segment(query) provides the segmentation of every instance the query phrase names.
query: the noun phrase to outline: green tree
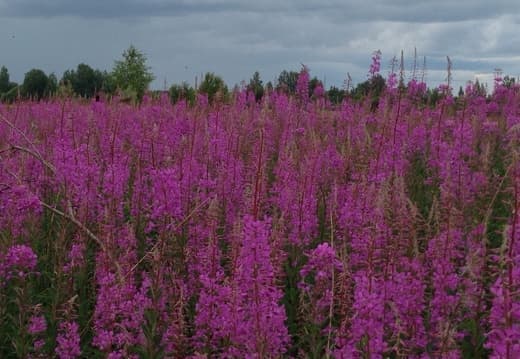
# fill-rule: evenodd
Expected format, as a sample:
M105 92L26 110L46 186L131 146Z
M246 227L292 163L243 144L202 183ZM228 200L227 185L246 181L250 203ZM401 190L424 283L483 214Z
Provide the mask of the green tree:
M334 104L341 104L346 97L347 95L346 91L342 89L340 89L334 86L331 86L329 90L327 92L327 96L331 103Z
M265 86L265 90L268 92L272 92L274 88L274 87L271 81L268 81Z
M63 74L61 79L61 83L66 86L70 86L72 88L75 81L76 74L74 70L66 70Z
M117 85L114 78L113 74L106 71L104 71L101 73L103 80L101 90L106 94L111 95L115 94L115 93L117 89Z
M515 86L515 78L508 75L506 75L503 79L503 85L506 87L511 88Z
M260 101L262 98L264 94L264 89L262 80L260 79L260 75L258 71L256 71L251 79L247 87L247 90L253 93L255 97L256 101Z
M16 85L13 87L8 91L0 95L0 101L2 102L13 103L19 96L20 88L21 87Z
M101 90L104 82L104 75L101 71L92 69L89 65L82 63L78 65L76 70L68 70L64 73L61 81L67 86L71 86L74 93L82 97L89 98L95 95L97 91Z
M478 77L475 82L475 89L476 91L479 96L486 97L487 93L487 89L484 83L480 83L478 79Z
M58 89L58 80L55 74L53 73L51 73L47 78L47 83L45 91L45 97L49 97L56 93Z
M31 98L36 100L40 100L45 97L50 89L51 85L49 79L45 73L45 72L39 69L33 69L28 72L25 75L22 87L22 93L25 98Z
M17 86L17 84L13 82L10 82L10 76L8 70L4 65L0 69L0 96L3 94L7 93Z
M170 87L169 92L169 96L172 103L173 104L177 103L180 100L187 100L188 104L193 105L195 101L196 93L195 89L185 82L181 84L174 84Z
M384 78L379 74L377 74L369 79L363 82L358 84L352 92L352 96L357 100L361 99L368 95L371 95L373 99L378 99L381 94L386 87L386 82Z
M433 88L435 89L428 89L427 92L425 102L427 104L431 107L434 108L440 100L441 100L443 96L440 92L438 88Z
M376 74L368 80L358 84L352 91L351 95L356 101L365 100L369 95L370 99L370 105L372 110L376 110L379 104L379 99L381 95L386 87L386 81L380 74ZM403 86L402 91L406 90Z
M7 68L4 66L2 66L0 70L0 94L4 93L8 91L9 91L9 74Z
M283 70L279 75L276 87L277 90L280 90L290 94L294 94L296 91L296 87L299 74L298 72L294 71L289 71Z
M199 87L199 92L207 95L210 102L218 98L221 99L227 97L228 93L228 89L222 78L218 76L213 73L207 73L205 74L204 78Z
M145 92L148 88L149 84L154 80L154 77L146 63L146 56L132 45L123 53L123 59L115 62L115 65L112 74L115 85L121 90L127 92L135 94L137 96L136 100L141 101Z

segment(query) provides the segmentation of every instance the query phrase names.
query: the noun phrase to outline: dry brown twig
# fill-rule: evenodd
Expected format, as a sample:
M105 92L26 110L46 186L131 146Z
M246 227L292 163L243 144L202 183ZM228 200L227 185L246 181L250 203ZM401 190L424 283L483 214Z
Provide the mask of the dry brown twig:
M1 120L6 123L9 127L20 134L24 139L27 143L33 147L34 152L38 154L38 157L43 158L34 144L27 136L22 130L17 127L2 114L0 112L0 120Z

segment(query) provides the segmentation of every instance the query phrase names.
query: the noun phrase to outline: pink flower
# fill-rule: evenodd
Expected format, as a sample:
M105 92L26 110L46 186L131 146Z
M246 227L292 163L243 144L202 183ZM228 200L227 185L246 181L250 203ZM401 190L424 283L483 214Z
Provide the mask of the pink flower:
M78 357L81 355L80 342L79 325L75 322L63 322L59 324L58 336L56 340L57 342L57 346L55 350L57 356L61 359L73 359Z
M37 263L37 256L29 246L25 245L14 245L9 248L3 259L0 256L0 275L3 271L3 276L8 280L14 277L24 278L35 271Z
M41 316L35 316L31 317L28 328L28 333L34 335L43 332L47 329L47 324L45 318L46 317L39 315Z

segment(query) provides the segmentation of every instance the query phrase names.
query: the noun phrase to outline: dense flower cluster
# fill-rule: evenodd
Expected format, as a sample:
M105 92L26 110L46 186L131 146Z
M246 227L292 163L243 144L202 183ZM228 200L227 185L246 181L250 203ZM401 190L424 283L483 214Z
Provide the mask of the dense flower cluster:
M55 352L59 359L74 359L80 356L81 352L80 347L80 340L79 325L75 322L63 322L59 324L59 333L56 340L57 342L57 346Z
M26 233L25 226L29 218L34 215L38 215L41 211L41 206L37 196L25 185L18 185L14 184L2 190L2 184L0 184L0 212L3 214L0 217L0 227L2 228L9 229L14 236L20 236ZM12 179L7 179L8 183L12 183ZM3 164L0 161L0 172Z
M45 318L42 316L33 316L30 321L28 328L28 333L31 334L37 334L42 332L46 330L47 328L47 324Z
M327 319L333 296L335 273L342 271L342 264L340 260L336 258L336 253L329 243L321 243L314 250L309 253L309 260L300 271L302 281L299 286L304 293L311 299L311 303L314 307L311 316L313 321L320 324ZM312 280L312 285L305 280Z
M471 84L456 98L447 84L433 92L415 77L408 83L393 72L380 92L369 90L364 99L354 94L338 105L332 105L320 84L313 88L305 66L294 84L295 96L268 90L259 103L244 89L235 91L230 102L210 101L200 93L193 105L181 101L174 105L147 96L138 108L120 101L89 103L68 99L0 106L0 357L116 358L247 357L428 358L488 357L513 359L520 357L520 87L499 82L490 96ZM381 81L381 53L374 53L368 82Z
M7 281L13 278L24 278L28 275L35 272L37 263L37 257L32 248L26 245L13 245L8 249L6 254L2 256L0 254L0 284L3 281Z

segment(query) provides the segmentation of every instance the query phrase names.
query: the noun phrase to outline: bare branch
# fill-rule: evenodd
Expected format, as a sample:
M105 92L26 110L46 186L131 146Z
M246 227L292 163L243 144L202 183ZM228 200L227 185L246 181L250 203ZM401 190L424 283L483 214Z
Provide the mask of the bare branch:
M16 150L29 154L37 159L47 168L55 175L56 174L56 170L54 166L49 162L44 159L38 152L35 152L27 148L16 145L11 145L11 150Z
M1 120L6 123L9 127L17 132L24 138L27 143L33 147L35 153L37 153L40 158L42 157L38 150L34 144L27 136L22 130L17 127L2 114L0 112L0 120Z

